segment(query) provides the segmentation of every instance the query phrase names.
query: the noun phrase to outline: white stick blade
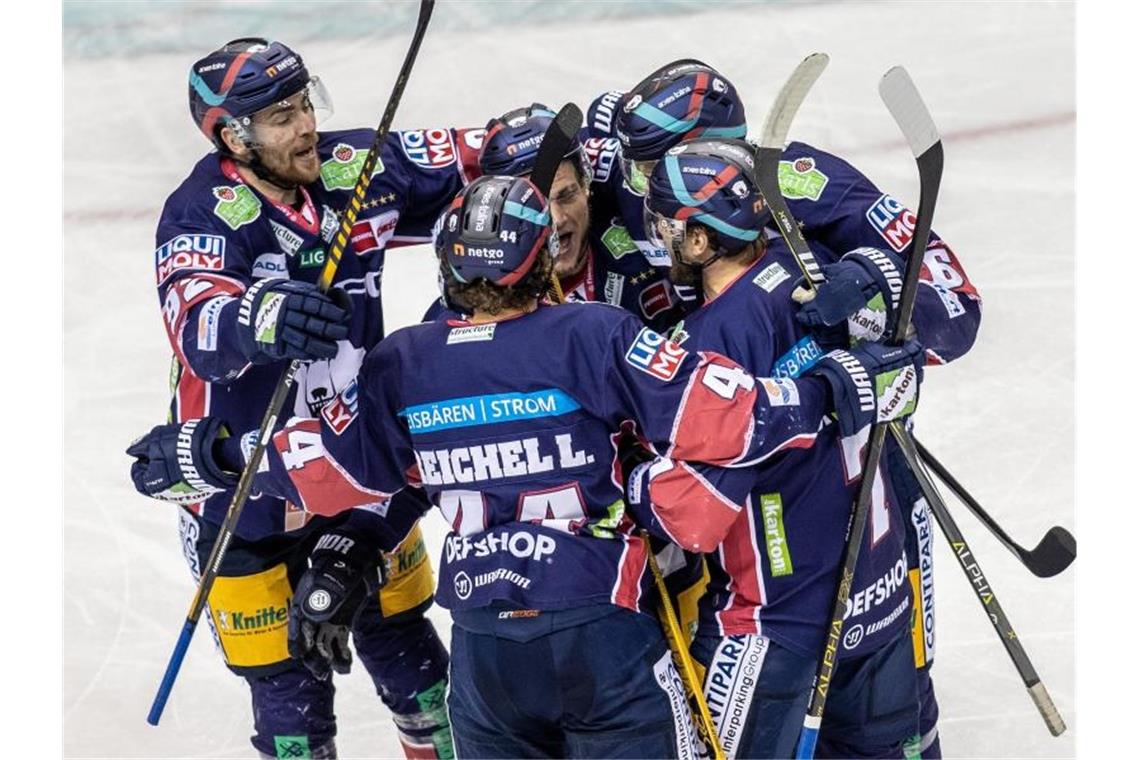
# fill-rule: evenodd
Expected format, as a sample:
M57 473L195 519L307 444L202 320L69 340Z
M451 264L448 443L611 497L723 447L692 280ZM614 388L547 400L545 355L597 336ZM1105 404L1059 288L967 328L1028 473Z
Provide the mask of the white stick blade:
M762 147L783 149L791 123L807 94L829 62L829 56L825 53L813 53L802 61L781 89L764 125L761 138Z
M882 78L879 86L880 96L905 135L914 156L919 157L941 139L937 128L922 98L905 68L897 66L887 71Z

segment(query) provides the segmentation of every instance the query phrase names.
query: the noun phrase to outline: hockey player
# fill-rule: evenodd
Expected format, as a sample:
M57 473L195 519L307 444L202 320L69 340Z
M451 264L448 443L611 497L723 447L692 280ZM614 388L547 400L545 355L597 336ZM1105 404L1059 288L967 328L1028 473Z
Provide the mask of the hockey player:
M781 190L828 279L814 302L803 309L800 319L819 331L823 349L861 338L879 339L893 323L892 283L896 283L904 265L900 257L913 237L915 215L845 160L807 144L792 141L778 166ZM724 75L699 61L684 58L659 68L619 99L611 92L596 98L587 127L602 137L610 127L620 140L623 181L609 186L619 196L640 193L656 162L684 139L718 136L743 137L747 127L744 106L735 87ZM906 525L909 576L915 595L914 624L915 658L923 704L920 734L912 746L926 758L939 757L936 701L929 672L934 654L933 533L928 507L890 438L885 450ZM925 348L928 364L943 364L964 355L972 346L981 320L981 299L951 248L934 232L924 255L912 325ZM629 219L631 203L619 200ZM879 250L872 260L864 253L867 248Z
M175 421L220 414L238 430L256 426L289 359L306 359L285 409L313 416L354 378L365 353L383 337L380 278L387 245L428 240L431 223L463 184L461 135L447 129L391 133L329 295L320 295L314 284L375 132L368 130L317 132L317 118L332 111L324 85L309 74L299 54L279 42L240 38L197 61L190 70L189 97L193 121L217 150L203 157L166 202L157 228L156 285L173 353L171 415ZM253 745L264 757L334 756L336 727L328 660L314 655L334 642L333 670L346 671L350 656L343 640L350 628L359 655L394 718L407 754L450 756L450 737L443 701L448 656L424 612L430 604L434 580L418 528L382 557L366 513L351 521L310 518L293 502L255 492L242 515L209 601L211 623L228 667L250 684L254 721ZM232 481L211 492L187 495L180 513L182 544L195 577L213 544L232 493ZM302 606L313 596L332 599L333 616L320 625L304 618ZM352 546L347 558L330 548Z
M622 310L589 302L551 306L540 302L552 268L550 213L543 197L527 179L484 177L471 184L445 214L436 245L449 299L472 319L427 322L396 331L368 354L359 376L316 418L294 418L273 438L267 471L258 475L257 484L319 514L375 512L382 514L387 546L398 544L423 510L390 494L421 483L453 529L445 540L437 598L454 616L449 706L457 753L464 757L574 756L692 757L689 717L676 672L650 609L653 591L644 544L634 532L633 516L652 517L648 505L675 518L671 523L689 547L715 546L740 513L741 505L709 486L711 476L794 446L810 445L825 413L835 408L843 419L896 415L902 406L876 394L867 407L859 388L885 372L904 373L916 383L920 347L859 349L854 357L820 362L816 375L770 382L787 397L760 391L767 386L721 355L678 348ZM147 436L135 467L138 482L151 492L195 483L240 466L241 454L234 438L218 438L216 418L195 426L160 426ZM616 444L625 426L632 424L659 455L631 486L638 496L627 511ZM167 443L171 430L182 431L182 451Z
M607 302L628 310L659 331L683 318L685 304L673 290L666 270L650 265L633 239L618 209L592 193L596 184L607 182L616 156L617 140L593 140L587 150L581 139L575 139L559 167L550 192L553 222L561 249L553 270L566 300ZM533 168L541 140L556 114L544 105L535 103L528 107L515 109L489 121L479 156L479 169L485 175L528 176ZM441 302L428 311L427 318L437 318L442 312Z
M728 757L792 757L829 621L851 505L859 490L862 456L870 427L848 425L841 419L821 430L813 448L785 452L753 469L750 501L720 546L708 556L712 578L703 599L693 654L706 668L705 692ZM674 339L687 350L714 351L735 359L755 376L793 377L820 353L807 330L796 319L798 308L791 295L797 281L795 259L780 239L767 240L761 232L769 214L753 182L752 147L740 140L701 139L680 144L658 162L646 181L645 214L647 232L674 255L674 277L693 280L703 289L704 303L674 332ZM909 629L910 596L902 527L892 515L893 490L880 478L874 490L870 521L855 578L837 676L831 687L817 754L821 757L902 757L904 744L918 730L917 688ZM779 384L764 385L774 402L795 400ZM899 389L898 405L910 404L902 376L891 383Z

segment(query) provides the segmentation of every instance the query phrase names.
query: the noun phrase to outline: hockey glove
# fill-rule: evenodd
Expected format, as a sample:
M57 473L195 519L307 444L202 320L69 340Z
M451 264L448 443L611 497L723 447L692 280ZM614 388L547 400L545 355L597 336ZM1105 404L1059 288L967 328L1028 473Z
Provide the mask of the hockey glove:
M617 444L617 450L620 470L622 475L623 483L628 484L633 470L640 464L653 460L655 456L643 446L637 436L629 428L623 428Z
M309 556L309 568L299 581L290 605L288 629L288 648L291 656L301 661L318 679L326 680L332 672L349 673L353 656L348 646L348 637L353 620L367 593L384 584L384 565L378 548L346 525L322 534Z
M896 254L868 247L861 247L848 252L836 263L823 266L822 271L826 279L812 299L809 291L801 287L793 294L793 298L803 304L796 317L799 322L834 346L833 335L829 330L846 323L849 340L877 341L893 333L902 291L904 260Z
M828 353L810 370L808 374L819 376L828 382L841 433L844 437L856 434L865 427L876 422L886 422L912 413L916 409L924 359L922 346L916 341L910 340L900 346L888 346L877 343L864 343L848 350L834 350Z
M337 341L347 339L351 307L347 295L336 288L323 295L313 284L284 279L273 278L256 281L244 294L240 303L238 317L238 335L241 351L251 363L262 364L285 359L332 359L337 353Z
M229 434L220 418L206 417L183 422L157 426L131 444L126 453L135 459L131 466L131 477L138 492L161 500L187 505L200 502L212 495L236 486L238 475L225 471L215 450Z

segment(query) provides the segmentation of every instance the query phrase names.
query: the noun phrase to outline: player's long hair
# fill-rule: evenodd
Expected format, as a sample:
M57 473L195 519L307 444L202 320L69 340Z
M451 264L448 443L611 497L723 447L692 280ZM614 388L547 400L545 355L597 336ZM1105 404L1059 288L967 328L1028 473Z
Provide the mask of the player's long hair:
M496 315L508 310L525 308L544 294L549 286L554 262L545 244L539 252L529 272L514 285L506 286L496 285L481 277L466 284L457 280L446 261L441 261L441 274L446 285L449 300L468 314L478 312Z

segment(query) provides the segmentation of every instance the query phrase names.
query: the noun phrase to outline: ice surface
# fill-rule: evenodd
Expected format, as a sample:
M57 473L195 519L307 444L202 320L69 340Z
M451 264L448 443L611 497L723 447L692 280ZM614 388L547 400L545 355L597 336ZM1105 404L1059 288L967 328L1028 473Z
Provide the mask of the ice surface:
M629 86L667 60L688 55L704 59L731 77L746 101L755 132L785 75L809 52L825 50L833 59L792 127L792 136L846 156L883 187L914 207L918 185L913 161L876 91L879 76L895 63L907 66L944 136L947 166L934 227L952 244L986 300L979 343L964 360L928 372L918 421L920 437L1017 539L1030 546L1054 523L1074 529L1073 443L1074 5L1064 3L929 3L763 5L608 22L570 18L468 34L455 22L429 31L396 121L396 126L482 125L489 116L538 100L557 107L570 98L583 107L601 90ZM226 671L205 629L195 637L160 728L149 728L144 718L194 591L177 538L175 510L136 496L127 479L126 443L166 414L168 358L152 277L153 229L163 200L207 147L187 116L185 75L195 52L106 54L129 25L85 17L85 34L104 34L101 57L65 58L65 612L64 750L67 757L250 757L251 719L246 685ZM1070 729L1061 739L1050 737L944 543L939 538L937 683L944 751L952 757L1072 757L1075 737L1073 572L1045 581L1034 579L961 508L953 510ZM407 33L298 43L311 70L323 76L338 108L329 128L376 124L406 45ZM360 666L337 683L341 757L399 756L393 725ZM415 320L435 294L432 254L422 247L392 252L384 279L386 317L393 328ZM179 37L201 52L242 33L278 34L269 4L260 17L247 14L228 33L210 13L189 14L180 22ZM430 550L437 556L445 524L434 514L424 524ZM474 6L443 3L435 12L440 20ZM311 5L287 4L291 26ZM446 639L447 615L437 608L431 615Z

